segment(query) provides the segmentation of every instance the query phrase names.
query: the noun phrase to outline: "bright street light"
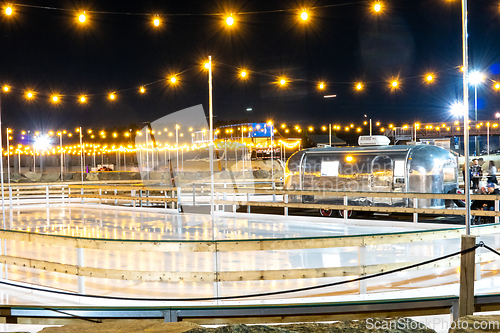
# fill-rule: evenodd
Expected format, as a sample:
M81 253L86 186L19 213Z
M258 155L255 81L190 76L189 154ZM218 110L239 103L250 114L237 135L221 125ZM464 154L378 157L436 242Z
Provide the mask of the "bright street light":
M84 11L83 13L80 14L78 18L80 23L85 23L86 19L86 15Z
M469 82L474 85L477 85L484 81L485 77L486 76L482 73L478 71L475 71L469 74Z
M456 102L450 106L450 111L454 116L459 117L463 117L466 111L466 109L462 103Z
M153 19L153 24L156 28L157 27L159 26L161 22L160 21L159 15L155 15Z

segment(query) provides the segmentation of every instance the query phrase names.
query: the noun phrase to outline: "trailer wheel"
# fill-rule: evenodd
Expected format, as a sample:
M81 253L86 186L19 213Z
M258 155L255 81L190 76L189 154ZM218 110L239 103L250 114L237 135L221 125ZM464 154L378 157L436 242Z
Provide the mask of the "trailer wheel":
M459 207L465 207L465 201L463 200L453 199L453 202ZM465 192L461 189L454 189L449 192L449 194L464 194Z
M319 209L319 212L321 216L325 217L329 217L333 215L333 210Z
M352 210L348 210L347 213L347 217L350 218L354 217L358 214L356 212ZM338 212L341 218L342 217L343 219L344 215L344 210L339 210Z

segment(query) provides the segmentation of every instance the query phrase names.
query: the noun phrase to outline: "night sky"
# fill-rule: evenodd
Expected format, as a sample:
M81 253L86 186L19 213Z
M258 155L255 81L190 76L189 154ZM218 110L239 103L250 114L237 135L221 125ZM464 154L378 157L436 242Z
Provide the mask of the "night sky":
M214 111L217 122L251 120L323 125L330 123L361 122L364 114L383 122L443 121L450 119L449 104L462 97L462 78L458 67L462 62L460 1L430 0L383 1L384 14L374 15L369 1L322 1L308 2L276 1L123 1L25 1L21 4L71 9L75 11L64 11L14 6L15 12L12 17L0 16L0 83L12 85L13 91L2 97L2 125L20 129L50 130L79 126L107 128L154 120L175 111L201 103L208 114L208 79L200 64L211 54L214 62ZM470 67L486 71L489 79L500 79L500 8L496 1L469 1ZM327 5L340 5L310 10L310 20L305 24L298 21L298 11L236 15L237 23L230 30L224 26L222 16L197 15L163 16L161 28L152 27L152 14L204 14L292 9ZM493 91L491 81L486 81L479 89L479 119L492 119L500 98L500 93ZM77 24L77 9L105 12L146 13L151 15L131 15L88 13L88 23L83 27ZM278 88L273 82L279 74L292 79L287 89ZM179 77L179 85L172 87L166 81L168 75L188 70ZM26 102L22 93L30 87L38 93L35 101ZM401 88L396 91L389 90L388 80L399 75ZM52 92L63 94L62 103L53 106L48 100ZM434 71L437 80L431 85L424 84L423 74ZM249 69L249 80L239 81L237 68ZM80 105L76 100L81 93L89 95L88 104ZM361 93L354 90L355 81L365 81L365 88ZM139 86L161 80L147 87L146 95L138 93ZM327 88L320 92L317 88L317 81L325 81ZM109 101L106 94L117 91L117 101ZM324 94L337 94L336 99L323 99Z

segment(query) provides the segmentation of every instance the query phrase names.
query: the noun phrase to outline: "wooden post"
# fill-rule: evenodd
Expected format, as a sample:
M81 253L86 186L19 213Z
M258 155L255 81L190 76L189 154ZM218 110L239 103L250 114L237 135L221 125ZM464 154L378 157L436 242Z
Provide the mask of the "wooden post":
M475 276L474 272L475 268L475 250L461 255L460 278L459 310L459 318L468 315L472 315L474 311L474 280ZM462 235L461 242L461 249L464 250L475 246L476 240L476 236L472 235Z

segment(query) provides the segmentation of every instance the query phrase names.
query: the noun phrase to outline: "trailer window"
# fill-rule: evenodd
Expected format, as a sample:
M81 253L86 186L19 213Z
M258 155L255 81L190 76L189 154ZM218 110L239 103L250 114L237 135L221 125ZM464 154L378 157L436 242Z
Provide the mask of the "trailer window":
M451 167L445 167L444 169L443 167L443 171L444 179L443 177L444 182L456 182L455 175L455 168Z
M321 176L338 176L339 172L339 162L337 161L322 161L321 164Z
M394 172L394 177L404 177L405 175L405 162L403 161L395 161Z

